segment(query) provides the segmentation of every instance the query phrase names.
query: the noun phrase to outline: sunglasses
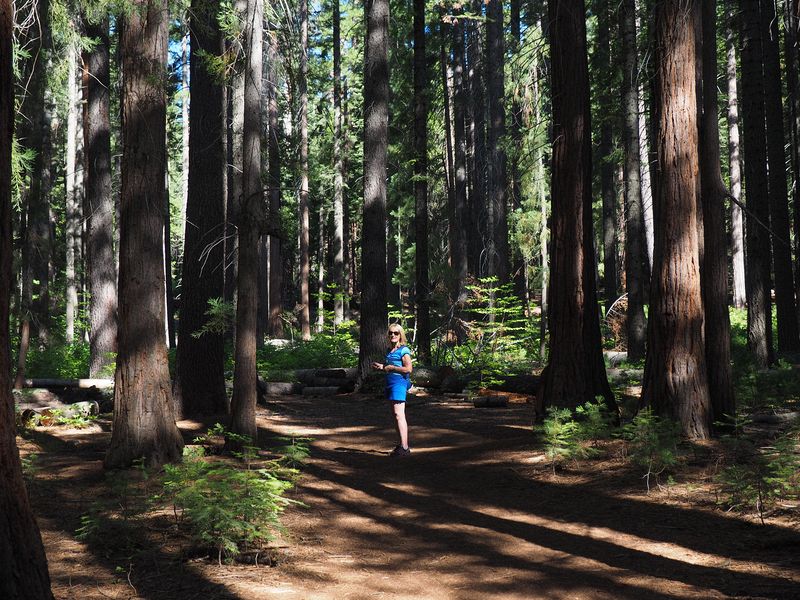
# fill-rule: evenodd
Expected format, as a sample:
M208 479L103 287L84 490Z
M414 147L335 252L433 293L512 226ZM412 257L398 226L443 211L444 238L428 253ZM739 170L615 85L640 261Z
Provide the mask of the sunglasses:
M400 332L396 331L389 331L388 334L390 336L399 336L400 334Z

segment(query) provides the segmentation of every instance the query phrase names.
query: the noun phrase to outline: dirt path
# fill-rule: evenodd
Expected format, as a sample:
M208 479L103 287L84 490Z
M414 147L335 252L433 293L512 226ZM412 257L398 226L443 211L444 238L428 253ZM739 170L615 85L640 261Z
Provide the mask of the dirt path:
M414 453L410 458L394 459L385 455L394 444L389 412L382 401L353 395L330 398L274 397L258 416L263 438L292 434L313 437L312 455L293 497L307 505L289 510L283 520L292 535L277 567L219 566L200 560L178 560L169 545L159 546L152 530L143 537L150 550L127 562L101 544L88 545L73 538L81 514L104 478L99 465L106 433L58 435L36 432L33 441L41 447L40 473L31 489L49 556L54 590L58 598L232 598L244 599L491 598L526 599L796 598L800 597L800 530L779 519L763 525L719 511L708 491L682 485L647 495L638 476L616 458L585 462L555 477L534 451L527 405L511 405L506 409L474 409L462 402L417 397L408 407ZM184 429L201 426L183 421Z

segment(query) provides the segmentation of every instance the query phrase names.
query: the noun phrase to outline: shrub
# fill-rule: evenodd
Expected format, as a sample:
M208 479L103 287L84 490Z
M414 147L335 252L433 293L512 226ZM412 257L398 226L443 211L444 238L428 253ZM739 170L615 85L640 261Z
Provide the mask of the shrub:
M734 509L752 509L756 510L763 525L765 511L769 505L780 499L800 496L800 458L797 447L798 428L778 437L772 445L760 446L752 436L746 435L741 427L735 427L733 433L722 438L728 449L730 463L715 477L725 498L725 504Z
M663 419L652 413L651 409L647 408L638 413L631 422L623 426L621 434L623 439L627 442L626 452L628 457L633 463L646 469L643 477L646 481L647 491L650 492L650 478L654 478L657 484L659 476L667 469L676 465L678 461L677 452L677 446L680 439L680 429L678 424L668 419Z
M237 436L216 426L211 434L223 431L226 438L236 438L245 445L245 452L236 455L241 461L234 462L227 458L209 459L196 450L186 451L183 464L165 466L164 487L166 499L173 503L177 515L187 520L193 538L198 544L215 547L220 565L224 556L231 557L252 546L258 546L274 538L276 532L280 530L279 515L291 501L283 495L293 484L284 477L296 472L273 461L260 468L254 466L256 451L245 436Z

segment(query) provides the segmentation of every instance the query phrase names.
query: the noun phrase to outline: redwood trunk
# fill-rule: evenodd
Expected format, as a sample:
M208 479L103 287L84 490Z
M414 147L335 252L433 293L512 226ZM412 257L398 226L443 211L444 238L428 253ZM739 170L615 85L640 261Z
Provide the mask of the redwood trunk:
M333 70L334 138L333 142L334 156L334 221L332 245L333 265L332 279L334 286L334 327L338 326L344 319L344 305L345 285L344 268L345 264L344 255L344 197L345 179L343 149L341 64L341 43L340 24L341 18L339 0L333 0Z
M388 47L389 39L389 0L368 0L365 8L366 34L364 89L364 198L361 263L361 317L359 363L359 374L362 379L370 368L371 362L383 359L386 347L387 308L386 295L386 170L388 143L388 107L389 85Z
M258 245L263 218L263 194L261 182L260 120L261 116L262 34L263 6L260 0L249 0L247 4L245 38L246 55L244 96L242 198L238 223L238 253L236 331L234 378L231 405L231 430L235 433L249 437L254 444L257 440L255 410L257 398L256 352L258 293Z
M635 363L645 356L646 322L644 311L644 290L647 269L643 211L642 207L641 168L640 159L641 153L638 106L638 63L636 49L636 27L635 0L622 0L619 10L620 29L622 41L623 66L622 87L624 153L624 193L626 212L625 262L627 299L627 312L626 329L628 360Z
M204 56L221 56L223 42L217 22L216 8L203 0L195 0L190 15L190 33L191 37L188 180L180 318L177 355L177 390L183 415L192 416L225 413L228 407L225 385L223 333L206 332L197 338L198 333L208 322L209 300L223 298L224 276L224 261L222 237L224 232L226 191L224 143L226 106L223 87L209 71Z
M86 22L85 31L87 36L95 40L95 45L84 53L84 62L88 73L86 114L84 128L86 159L87 257L89 280L90 377L96 377L113 362L117 346L117 277L113 238L114 203L112 196L109 96L110 81L108 19L103 19L98 23Z
M10 600L43 600L52 599L47 563L39 530L29 503L16 442L14 403L11 396L9 320L10 294L13 287L12 262L12 216L11 171L12 137L14 126L14 87L12 39L13 23L13 6L11 0L0 0L0 597Z
M655 209L655 249L650 301L648 347L643 385L642 404L651 406L656 413L673 418L679 422L685 435L693 439L707 438L710 431L711 413L703 338L703 311L700 283L697 218L698 168L698 141L695 62L695 31L693 17L693 0L665 0L657 5L655 27L658 67L656 72L657 144L659 170Z
M464 66L464 31L463 20L457 16L452 25L453 55L453 84L454 94L453 101L454 123L454 195L453 218L450 224L454 231L451 237L451 263L455 276L453 301L460 305L466 300L466 280L468 271L466 234L467 194L466 138L465 119Z
M277 92L277 69L276 65L278 58L277 31L269 31L267 43L269 64L267 65L269 76L266 82L269 120L268 154L269 202L269 212L271 219L278 219L281 205L281 163L279 137L280 133ZM279 338L284 335L282 316L283 309L282 292L283 281L282 270L282 240L272 234L269 238L269 303L270 309L268 331L272 337Z
M754 0L740 0L740 17L742 52L741 56L742 82L741 108L744 153L746 157L744 173L747 211L746 222L746 278L748 313L748 344L757 368L765 368L773 362L772 334L771 269L771 252L768 228L770 216L767 194L768 187L764 92L763 61L759 3Z
M698 46L702 47L702 100L700 130L700 161L701 200L703 215L704 252L701 267L701 282L705 321L705 348L708 373L708 385L712 410L712 422L720 421L735 414L735 399L731 371L730 332L730 319L728 307L728 279L725 199L727 194L722 181L720 166L720 143L718 121L716 18L716 0L705 0L701 7L702 37Z
M738 97L737 55L733 30L729 24L726 34L727 60L726 66L727 76L727 99L728 148L730 183L730 193L733 199L730 210L731 232L731 251L733 291L732 290L733 305L738 308L745 308L746 302L744 237L744 224L743 213L739 203L742 198L742 176Z
M550 307L549 321L550 331L549 361L544 378L542 391L544 405L573 408L602 395L608 404L615 407L608 383L602 358L595 276L591 208L592 197L591 126L584 0L559 0L550 3L550 37L552 64L553 150L552 157Z
M111 444L105 459L107 468L126 467L142 457L147 465L156 466L180 459L183 443L175 422L164 331L165 299L165 278L163 266L163 238L165 198L166 134L166 97L162 79L166 68L168 35L166 2L158 0L139 0L121 24L120 43L123 65L122 114L123 146L120 220L119 349L115 376L114 411Z
M414 143L414 181L415 215L414 227L416 247L415 260L416 337L417 347L417 359L422 363L428 363L431 357L429 256L428 249L428 187L427 132L428 98L427 93L428 79L425 31L425 0L414 0Z
M307 61L308 49L308 0L300 0L300 60L299 93L300 109L299 113L300 141L300 172L301 170L299 213L300 225L300 303L301 307L300 318L301 335L305 341L311 338L310 324L310 307L309 284L310 270L309 237L310 224L309 209L308 121L308 98L307 89L308 67Z
M488 257L489 268L488 274L498 277L500 283L508 282L509 273L508 223L507 218L507 159L504 145L506 142L504 69L499 67L505 63L503 27L503 4L501 0L487 0L486 5L487 74L488 108L489 117L488 130L488 190L490 242Z
M777 315L777 344L779 352L795 352L800 350L800 339L794 294L793 271L790 241L790 223L789 214L783 115L782 90L779 47L778 15L776 11L776 0L761 0L761 22L764 65L764 79L768 166L769 207L773 258L775 303Z

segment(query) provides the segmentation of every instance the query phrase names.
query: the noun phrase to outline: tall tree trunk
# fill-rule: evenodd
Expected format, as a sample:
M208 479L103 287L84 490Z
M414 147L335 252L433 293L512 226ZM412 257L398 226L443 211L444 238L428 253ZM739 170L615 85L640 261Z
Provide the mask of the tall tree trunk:
M96 23L85 17L85 34L96 42L90 49L84 51L84 61L88 74L86 112L84 131L86 156L87 258L89 277L90 377L96 377L114 361L114 354L117 349L117 297L116 290L117 278L113 228L114 212L114 201L112 197L109 96L110 81L108 19L103 19Z
M592 198L591 123L584 0L556 0L549 3L551 57L552 65L553 146L551 195L552 211L552 238L549 324L550 328L549 362L545 372L542 391L544 405L573 408L602 395L608 405L616 410L603 363L594 270L595 266L591 210Z
M745 267L744 236L744 224L742 210L740 206L742 186L741 159L739 123L737 63L737 54L733 29L729 23L726 33L727 111L729 168L730 178L730 193L734 200L731 204L730 220L731 224L731 255L733 278L732 300L735 307L743 309L746 305Z
M324 207L320 204L318 216L318 237L317 260L317 304L316 327L317 333L321 333L324 328L324 308L325 286L325 249L326 245L325 241L325 214Z
M447 30L443 12L440 12L439 28L440 48L440 68L441 72L444 112L444 130L445 146L443 156L447 198L447 209L448 223L447 236L450 264L452 268L452 251L456 246L455 236L456 230L454 225L455 217L455 180L453 126L451 115L452 98L448 56L449 56L446 32Z
M638 98L640 153L640 168L642 188L642 202L645 238L647 254L647 276L646 289L649 289L649 280L653 265L654 245L653 203L654 187L654 181L651 176L653 159L652 144L653 138L651 134L653 130L652 123L654 116L650 115L650 123L648 123L648 113L645 106L645 83L649 77L644 77L639 80ZM650 77L653 63L652 52L648 50L650 57L645 74ZM636 31L642 31L642 21L637 14L636 25ZM641 6L642 0L637 0L637 7Z
M163 246L163 265L165 277L165 332L167 345L170 349L174 349L176 345L176 325L175 320L176 306L173 281L173 270L172 266L173 258L171 239L171 209L169 187L168 162L164 180L164 223L162 240Z
M76 256L80 256L80 225L81 217L78 191L76 186L78 126L78 105L79 101L78 86L77 47L71 43L68 49L68 62L67 85L68 105L65 178L66 212L66 323L65 341L69 343L74 342L75 332L75 321L78 304L78 282L76 276Z
M209 70L205 57L220 56L224 50L222 37L217 20L217 5L203 0L194 0L190 14L191 53L189 65L189 138L187 196L182 273L182 293L176 367L176 405L186 417L225 413L228 407L224 371L224 342L222 333L209 331L197 337L209 320L210 301L223 298L224 272L225 188L225 128L226 102L223 86Z
M486 269L483 264L485 257L484 251L488 239L486 206L487 186L486 176L487 170L486 141L486 100L484 80L485 71L483 42L484 38L484 24L479 20L469 20L468 29L468 54L467 58L470 99L468 103L469 119L470 169L469 208L468 251L470 272L475 275L481 277L486 275ZM472 12L478 15L482 14L483 0L472 0Z
M334 136L333 144L334 156L334 183L333 238L332 242L333 268L332 277L334 296L334 327L338 326L344 320L344 299L345 289L344 266L344 188L345 176L342 138L343 134L342 121L341 52L341 31L340 4L339 0L333 0L333 72Z
M268 154L269 208L270 220L279 220L281 201L281 167L279 138L280 130L277 93L278 62L277 32L271 29L268 33L267 45L268 49L268 63L267 96L269 120ZM279 338L284 335L281 315L283 311L282 290L283 283L282 270L282 240L277 236L271 234L269 244L269 300L270 310L268 332L272 337Z
M119 351L116 364L112 437L104 464L109 468L128 467L137 459L144 458L146 465L157 466L180 459L183 442L174 417L166 346L164 335L165 288L163 267L164 185L166 161L166 95L162 81L166 68L168 36L167 5L163 0L137 0L132 11L122 20L120 38L123 78L122 98L123 142L120 237L119 308Z
M795 245L795 257L800 256L800 83L798 79L800 75L800 49L798 45L800 37L800 0L786 0L785 55L787 77L787 98L789 105L790 147L792 174L793 229ZM798 318L800 318L800 260L796 260L794 276L795 290L795 296L798 301Z
M507 282L509 275L508 228L507 215L507 165L505 147L505 104L504 69L498 67L505 63L503 27L503 4L501 0L486 0L487 68L489 122L488 129L488 201L491 206L489 223L491 234L489 257L490 275L497 276L501 283Z
M428 159L427 155L428 79L425 31L425 0L414 0L413 32L414 40L413 71L414 115L413 162L415 210L414 228L416 245L415 264L415 290L417 358L420 363L429 363L431 356L429 256L428 247Z
M248 0L245 24L245 75L243 137L242 202L238 223L238 260L235 356L233 391L231 403L231 432L247 436L255 443L257 439L255 411L257 395L256 347L258 275L258 243L264 218L263 211L264 196L261 183L261 161L260 138L263 20L263 5L261 0ZM237 447L236 443L230 442L230 447Z
M701 265L701 287L705 321L705 353L708 372L708 386L712 411L712 422L722 420L726 415L733 416L736 410L731 369L730 320L728 306L728 279L725 199L727 195L722 179L720 168L720 140L718 124L716 0L706 0L701 3L702 37L698 44L702 49L702 106L697 108L700 112L700 173L704 244L705 248Z
M308 140L308 98L307 89L308 67L308 5L307 0L300 0L300 72L298 81L300 106L299 113L300 141L300 169L301 173L299 210L300 224L300 302L301 306L300 321L301 332L303 339L307 340L311 338L310 325L310 308L309 285L310 268L309 245L309 236L310 222L308 201L309 191Z
M752 0L739 0L742 51L741 58L742 77L741 114L743 122L743 142L745 157L745 181L746 201L748 210L746 220L746 280L748 307L748 345L758 368L765 368L773 362L771 315L772 311L771 294L771 252L769 234L765 227L769 225L770 215L767 193L768 188L763 66L763 58L759 3Z
M657 140L659 171L655 209L656 238L653 275L651 285L647 354L641 403L651 406L656 413L674 418L679 422L685 435L693 439L708 438L711 422L711 413L703 338L703 311L700 283L697 218L698 162L698 136L696 94L694 0L664 0L656 6L655 30L657 65L656 94L658 127Z
M776 0L761 0L761 20L764 66L764 80L768 165L768 179L770 223L774 235L771 236L773 257L778 346L779 352L797 352L800 348L800 338L794 293L793 271L790 241L790 221L789 217L784 128L779 44L778 15L776 11Z
M639 125L638 102L638 64L636 48L636 25L635 0L622 0L619 9L619 25L622 41L622 58L623 62L622 89L624 151L624 190L626 214L625 261L626 287L628 296L626 329L628 360L635 363L645 357L646 319L644 314L646 261L646 252L642 203Z
M34 152L25 195L27 202L26 231L23 248L23 278L27 281L28 293L24 292L20 308L20 348L15 386L24 379L27 346L24 342L30 335L46 344L49 330L49 270L48 265L51 249L51 235L49 214L51 122L52 116L47 98L47 74L51 67L52 39L50 29L49 0L37 0L34 7L36 26L30 27L23 45L31 55L24 61L22 78L27 84L27 92L22 101L19 112L24 115L18 135L21 146Z
M12 271L12 208L11 175L12 139L14 127L14 85L12 41L14 8L11 0L0 0L0 566L0 597L10 600L43 600L52 599L47 563L39 530L29 503L16 442L14 403L11 396L10 363L9 315L11 291L14 287Z
M792 204L794 208L792 216L794 228L795 256L800 256L800 84L798 80L800 73L800 0L786 0L786 77L787 99L789 103L789 115L790 149L792 169ZM796 260L794 276L795 296L797 303L798 318L800 319L800 260Z
M388 52L389 36L389 0L368 0L365 8L366 34L364 85L364 198L361 266L362 270L361 319L359 353L359 374L362 379L370 368L371 362L382 359L386 348L387 307L386 296L386 168L388 144L388 112L389 78Z
M614 186L614 170L615 172L612 121L616 112L613 107L612 95L611 52L610 41L611 19L609 11L609 0L595 0L594 7L598 18L597 43L595 55L595 76L600 79L597 85L600 128L599 153L600 182L602 202L603 284L605 306L608 311L618 297L617 250L617 210Z
M522 92L524 70L520 68L522 58L520 54L522 35L521 10L521 0L512 0L510 13L512 66L512 85L513 93L511 102L510 149L509 206L511 212L522 211L522 187L520 167L521 155L523 148L523 111L520 99ZM515 295L525 302L526 312L528 308L529 289L527 283L527 262L518 248L511 250L510 254L512 279L513 279Z
M453 300L458 305L464 304L466 297L466 280L468 272L468 263L466 237L467 190L466 139L465 118L464 51L464 30L463 20L457 14L452 25L454 90L453 104L454 120L454 194L453 219L450 224L454 231L452 236L451 263L455 276Z
M190 158L190 141L189 137L190 131L190 79L189 75L190 67L189 49L191 30L188 30L181 39L181 116L182 120L181 141L182 158L181 169L181 181L182 203L181 217L185 220L186 216L188 197ZM190 14L189 19L191 24L193 15Z

